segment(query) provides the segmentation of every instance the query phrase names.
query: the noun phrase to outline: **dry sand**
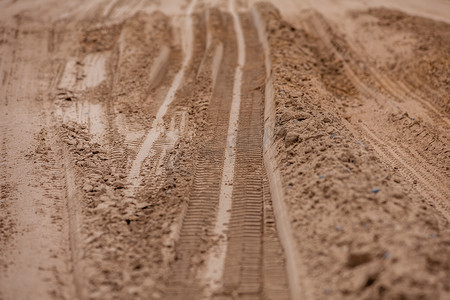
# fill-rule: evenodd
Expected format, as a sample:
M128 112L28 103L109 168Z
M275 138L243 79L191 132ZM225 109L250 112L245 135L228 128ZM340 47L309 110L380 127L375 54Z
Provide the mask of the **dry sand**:
M20 1L1 1L0 7L0 299L450 299L450 2L442 0L422 1L289 0L262 2L246 0L134 1Z

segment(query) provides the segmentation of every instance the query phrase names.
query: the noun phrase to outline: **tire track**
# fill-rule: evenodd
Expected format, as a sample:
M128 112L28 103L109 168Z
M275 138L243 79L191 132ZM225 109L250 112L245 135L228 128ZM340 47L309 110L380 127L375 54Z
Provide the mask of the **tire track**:
M262 263L263 273L263 299L272 299L283 300L291 299L286 269L286 261L283 249L279 237L277 229L277 222L275 215L269 184L265 167L263 173L263 218L264 222L263 226L264 234L262 242L263 248L263 259Z
M84 272L81 265L82 257L82 248L79 225L81 223L79 219L82 215L81 210L81 203L79 195L79 191L77 188L75 180L76 175L73 169L73 163L70 158L70 153L66 146L62 143L57 143L61 145L62 149L63 165L65 176L65 186L66 196L65 194L68 216L69 220L68 224L69 230L69 240L71 252L71 261L73 272L73 280L75 288L75 294L78 299L85 299L85 291L84 287L86 286Z
M365 132L362 136L367 138L373 145L377 153L392 166L402 165L400 172L407 178L413 182L417 182L416 188L421 196L425 198L430 205L435 207L448 219L450 210L446 202L449 196L449 192L443 186L445 181L428 166L401 146L394 146L389 141L385 141L365 124L356 124L345 122L350 126ZM383 88L377 92L362 81L353 70L352 67L357 68L352 64L353 60L348 63L338 50L328 39L322 24L319 22L326 22L313 17L312 22L313 28L321 38L328 48L344 62L344 69L347 76L363 96L368 99L377 99L380 95L389 100L391 95L394 99L402 99L402 96L396 92L391 82L377 74L372 70L369 71L370 75ZM428 102L429 112L438 120L440 116ZM440 124L443 128L447 127L444 118ZM394 106L401 105L395 102ZM386 96L385 92L389 93Z
M236 168L233 186L233 191L231 215L228 233L228 249L224 267L223 278L224 289L226 294L236 295L241 299L261 299L265 291L264 275L266 275L264 267L271 264L272 257L266 255L266 251L270 252L272 248L280 251L279 245L274 245L277 239L267 239L265 211L271 209L270 193L264 181L264 169L262 152L263 130L264 78L264 57L257 37L257 33L251 21L249 13L241 16L245 35L247 60L243 71L242 94L236 150ZM280 278L271 283L274 289L282 287L286 288L286 281L284 263L276 265L272 264L271 271L276 272ZM284 294L280 294L272 299L282 299ZM283 281L285 285L279 285L278 280ZM283 297L289 297L286 292Z
M196 170L185 215L182 222L179 239L176 246L176 259L173 263L171 273L168 279L166 294L168 299L197 299L201 293L202 287L198 280L198 273L211 232L214 227L219 199L224 158L224 154L226 146L233 87L233 78L235 70L237 54L236 39L233 31L230 27L232 20L228 14L219 13L210 16L210 22L215 31L220 25L219 36L212 37L219 40L219 44L212 43L214 55L212 59L213 65L212 74L217 74L217 78L211 78L215 84L207 111L206 121L209 126L202 140L195 165ZM218 71L214 70L214 66L218 67Z
M266 32L266 24L257 6L253 6L251 11L254 24L257 30L259 40L264 52L264 57L266 73L265 84L264 118L263 158L271 194L276 225L281 245L285 255L286 265L286 272L288 285L289 295L291 299L312 299L308 289L308 277L302 270L295 243L295 239L291 227L288 212L284 198L280 171L277 165L277 160L274 129L275 127L275 111L274 94L271 70L270 49L269 43Z
M443 119L438 121L440 122L444 121L448 127L450 124L449 115L448 111L446 112L442 112L442 106L440 106L434 98L438 97L442 97L439 92L427 83L419 79L416 80L420 83L415 83L410 80L404 79L401 81L399 81L399 85L403 87L407 95L411 95L426 103L423 105L431 106L440 117ZM428 101L423 99L430 99ZM419 85L419 87L416 86Z
M46 39L42 38L43 27L34 25L33 34L25 35L32 26L23 27L17 24L15 38L6 37L2 44L2 67L3 73L2 82L4 86L0 93L2 97L0 131L1 138L0 163L1 172L0 181L2 211L0 225L2 243L0 251L0 291L0 298L11 299L29 298L44 299L51 297L67 298L74 297L74 289L70 258L70 246L67 239L68 231L68 218L65 206L64 187L59 148L52 143L55 133L49 131L47 118L52 110L42 100L52 88L53 77L50 73L56 70L48 65L49 57Z
M381 87L382 89L379 91L387 92L386 97L392 97L397 100L401 102L405 99L411 99L416 102L422 105L427 110L430 117L435 123L435 124L439 125L444 129L448 129L450 124L447 118L440 113L432 104L418 96L417 96L399 81L395 82L395 83L385 76L380 74L375 70L367 65L366 67L370 74Z
M446 202L450 197L448 189L446 192L444 185L439 182L437 182L434 176L416 160L412 159L409 155L402 151L400 147L396 147L387 142L384 142L364 124L358 127L365 132L364 137L368 139L370 143L378 154L390 165L399 169L399 172L415 184L415 188L424 199L428 202L430 206L434 206L450 221L450 208Z
M73 296L79 299L85 299L86 294L85 289L86 285L83 267L82 266L82 252L83 246L81 242L80 224L82 224L80 219L82 215L81 208L81 203L80 192L76 183L76 173L74 168L75 164L72 160L70 152L63 140L63 134L60 127L64 122L64 113L61 109L57 109L56 116L47 121L48 124L57 124L55 129L51 127L54 132L49 135L51 138L51 144L60 148L61 154L60 163L61 167L58 171L62 173L63 185L63 195L65 202L67 219L68 242L70 250L70 261L73 289ZM61 64L55 77L50 83L49 88L49 94L57 94L59 89L58 84L62 79L62 64ZM47 107L47 111L51 111L51 107Z
M245 54L245 43L243 29L238 15L236 11L234 0L230 0L228 9L232 17L234 30L236 35L237 55L237 65L234 74L232 93L231 110L230 110L228 130L220 189L217 216L213 232L216 236L220 237L217 244L210 250L210 257L208 258L207 267L204 277L208 285L214 290L218 288L217 284L223 276L225 259L227 248L228 233L227 233L231 210L236 157L236 145L240 115L241 97L241 89L244 63L246 59Z
M218 24L216 15L208 22L225 30L223 44L223 58L218 71L213 69L212 73L214 85L211 101L207 111L207 123L214 125L206 132L206 141L198 151L194 181L176 249L176 259L173 264L166 292L167 298L174 299L221 298L233 295L242 299L289 299L287 279L281 245L278 240L268 185L263 162L263 150L264 58L250 14L238 15L233 2L229 2L229 14L221 13L222 22ZM220 43L216 46L216 53L222 53L222 47ZM220 61L216 54L212 61ZM214 40L216 36L210 36L209 41ZM209 42L210 46L216 44Z
M140 186L145 187L141 190L148 195L156 195L158 190L163 186L166 178L166 171L165 167L168 159L168 154L178 140L178 137L182 135L183 129L183 119L184 113L177 113L171 120L170 128L165 134L164 136L160 136L155 142L150 152L149 158L143 163L142 169L153 175L147 180L143 179Z
M175 76L173 80L170 88L163 102L159 108L155 119L152 123L150 131L147 134L136 156L133 161L128 175L127 180L132 188L127 192L130 197L134 192L135 188L139 186L141 181L140 173L143 162L149 155L154 143L164 131L164 121L163 119L167 112L168 108L173 101L177 92L180 87L186 71L191 61L193 53L193 44L194 40L193 33L193 20L192 16L197 0L192 0L187 10L186 17L186 47L184 48L185 52L183 62L181 68Z
M357 53L355 45L349 39L345 40L348 44L349 49L339 44L340 43L328 35L327 28L332 28L323 17L314 13L310 20L310 25L305 20L304 25L317 33L328 49L331 49L336 56L343 62L345 70L349 79L357 86L360 91L368 97L378 98L379 96L383 96L387 100L394 103L394 105L403 108L407 107L401 103L407 98L419 104L426 109L426 113L433 122L438 125L444 130L448 129L450 124L448 118L440 113L436 107L413 92L409 89L400 81L394 82L385 75L381 74L374 68L368 65L364 65L364 70L369 76L368 82L365 82L356 75L362 71L357 60L353 57L353 53Z

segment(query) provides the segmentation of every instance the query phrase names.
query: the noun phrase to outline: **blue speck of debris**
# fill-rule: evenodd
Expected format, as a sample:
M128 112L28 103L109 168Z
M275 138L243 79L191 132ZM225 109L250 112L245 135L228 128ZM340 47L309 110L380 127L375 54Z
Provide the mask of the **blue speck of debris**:
M341 226L337 225L335 227L336 231L342 231L343 229Z
M335 137L336 135L335 134L331 134L330 137L331 139Z
M324 177L324 175L319 175L319 179L323 179Z
M365 146L363 142L359 141L357 141L361 146L365 148Z
M379 188L375 188L374 190L373 188L371 192L375 194L379 192L381 190Z
M389 259L391 256L391 254L388 250L386 253L385 251L384 258L385 259Z

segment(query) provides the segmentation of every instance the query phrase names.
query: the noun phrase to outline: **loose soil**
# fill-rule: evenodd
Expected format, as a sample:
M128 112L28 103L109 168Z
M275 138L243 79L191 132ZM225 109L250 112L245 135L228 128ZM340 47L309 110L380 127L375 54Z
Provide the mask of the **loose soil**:
M450 160L450 5L441 1L364 1L274 1L266 2L222 0L158 1L99 1L59 2L47 0L36 3L29 1L3 1L0 10L0 299L443 299L450 298Z

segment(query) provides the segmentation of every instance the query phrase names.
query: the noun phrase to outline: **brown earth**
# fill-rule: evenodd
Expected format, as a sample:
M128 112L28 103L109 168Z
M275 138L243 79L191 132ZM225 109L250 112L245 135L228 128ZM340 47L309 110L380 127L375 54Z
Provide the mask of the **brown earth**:
M0 299L448 299L450 295L450 96L450 5L444 1L397 0L393 1L270 1L274 4L242 0L188 1L23 1L2 1L0 8Z

